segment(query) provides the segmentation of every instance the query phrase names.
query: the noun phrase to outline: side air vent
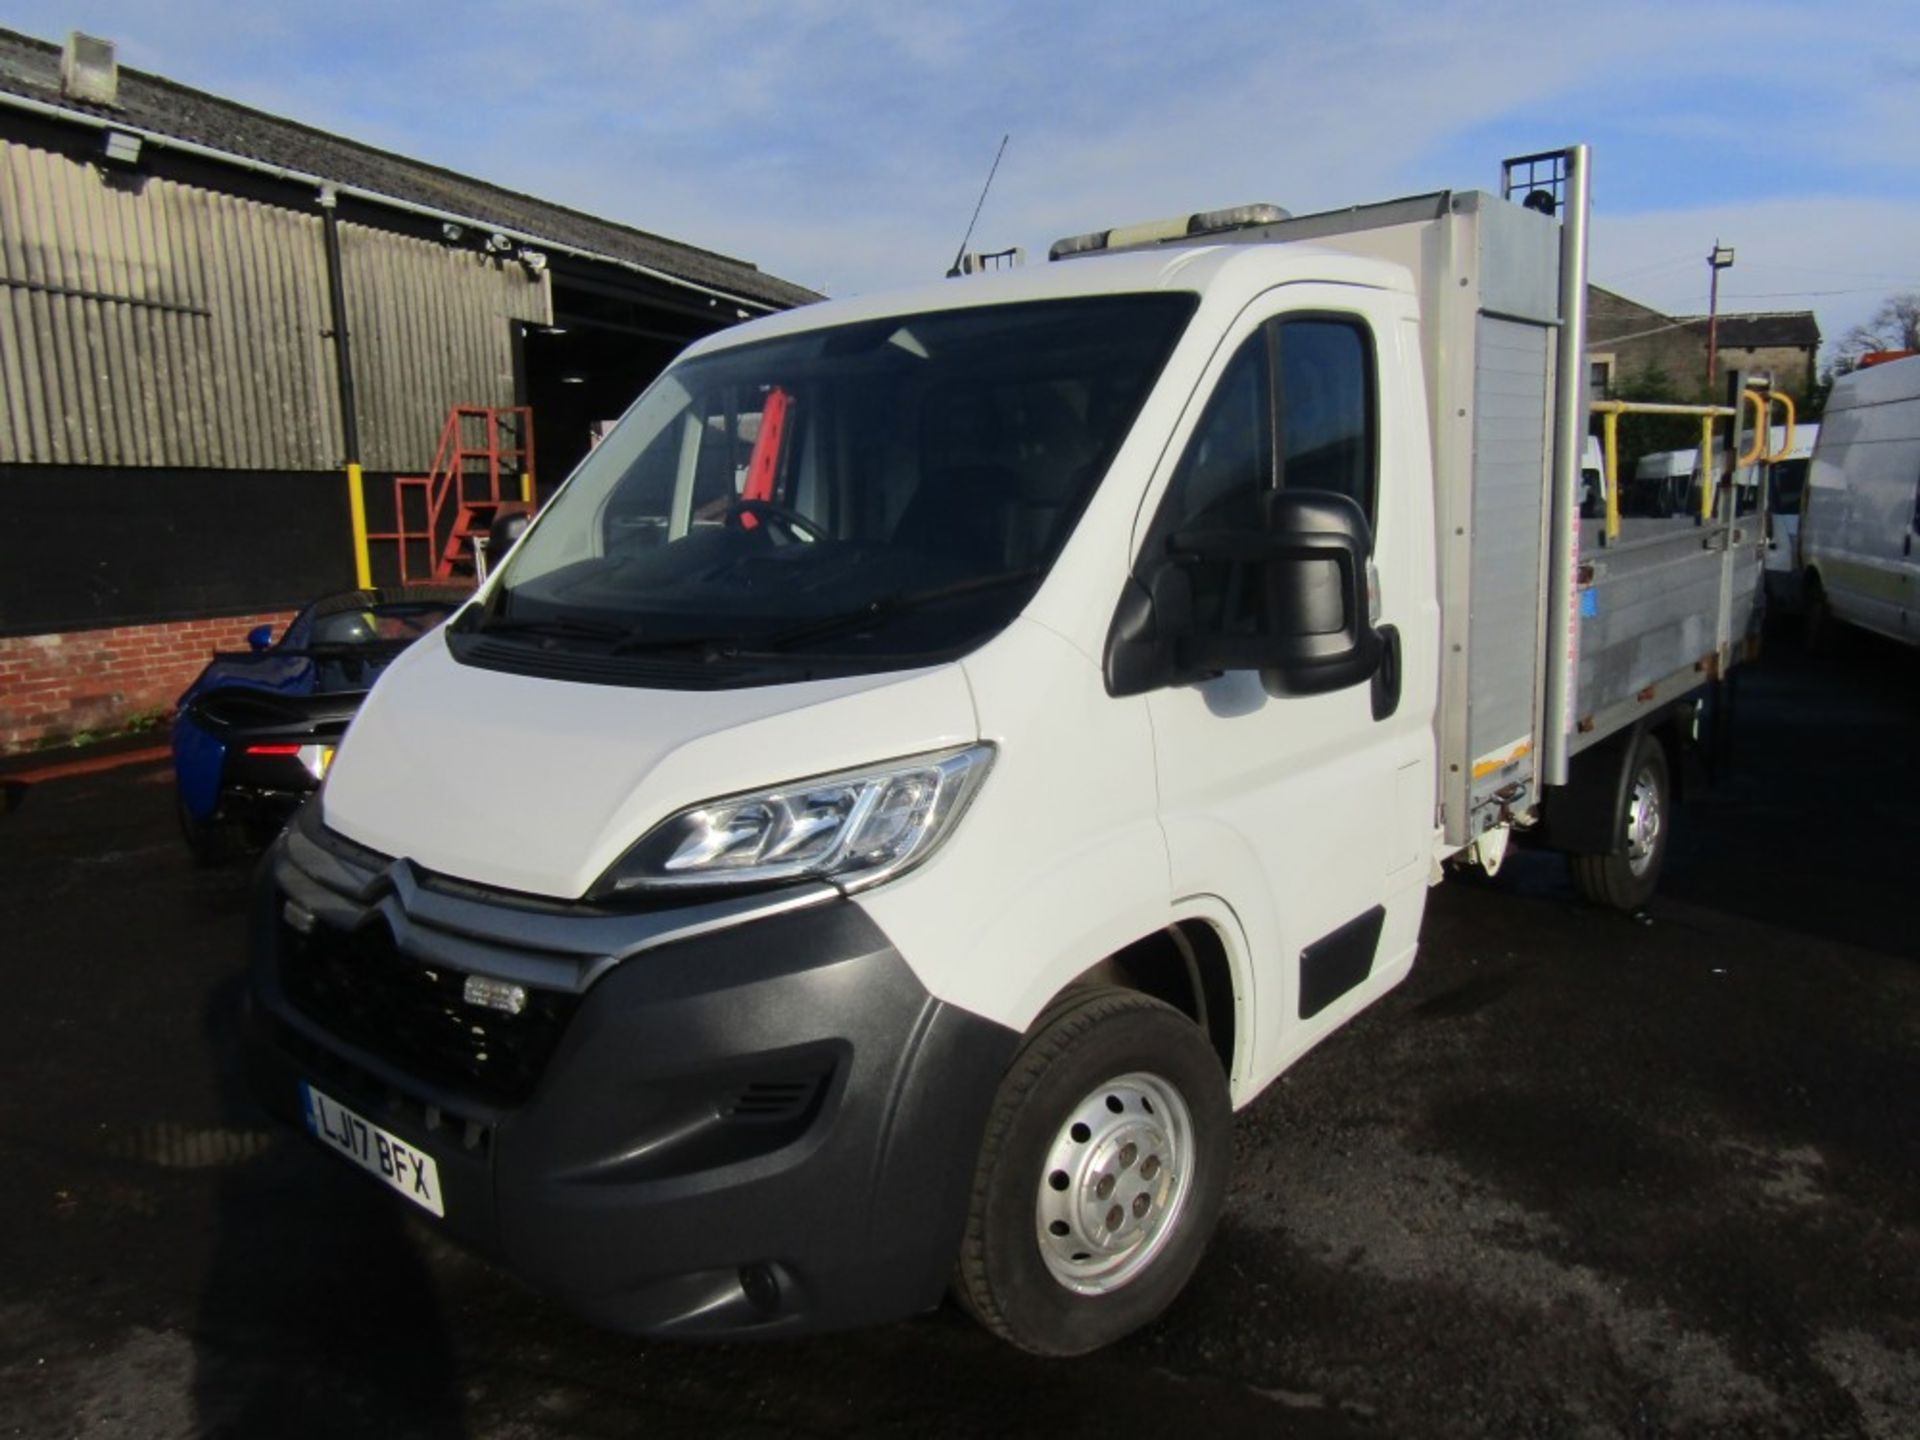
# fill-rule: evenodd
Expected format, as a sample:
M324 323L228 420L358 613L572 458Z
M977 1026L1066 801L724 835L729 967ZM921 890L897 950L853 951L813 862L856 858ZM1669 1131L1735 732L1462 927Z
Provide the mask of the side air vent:
M736 1092L726 1111L727 1119L749 1123L776 1123L798 1119L811 1111L821 1091L825 1074L802 1077L758 1080L749 1083Z

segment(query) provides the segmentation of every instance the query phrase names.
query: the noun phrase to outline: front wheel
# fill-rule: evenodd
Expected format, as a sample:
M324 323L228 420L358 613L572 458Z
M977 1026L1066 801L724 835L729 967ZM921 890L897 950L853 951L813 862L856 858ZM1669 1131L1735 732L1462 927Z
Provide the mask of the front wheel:
M1670 835L1672 795L1665 749L1653 735L1642 735L1632 753L1632 769L1615 822L1615 835L1619 848L1611 853L1569 855L1569 868L1575 888L1585 900L1626 913L1639 911L1654 894L1667 852Z
M1231 1145L1231 1111L1221 1063L1199 1028L1175 1009L1138 992L1100 988L1074 994L1037 1022L999 1088L980 1155L954 1288L962 1304L987 1328L1026 1351L1046 1355L1078 1355L1111 1343L1157 1317L1189 1281L1214 1227L1223 1202Z

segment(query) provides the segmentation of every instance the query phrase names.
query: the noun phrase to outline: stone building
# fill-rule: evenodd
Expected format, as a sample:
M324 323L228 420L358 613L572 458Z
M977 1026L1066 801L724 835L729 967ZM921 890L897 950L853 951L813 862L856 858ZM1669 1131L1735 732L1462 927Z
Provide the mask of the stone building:
M1590 286L1588 350L1591 383L1595 397L1618 393L1649 370L1661 370L1679 393L1694 396L1705 389L1709 323L1705 315L1670 315L1598 286ZM1821 336L1812 311L1721 313L1718 320L1717 380L1711 391L1716 398L1723 392L1725 375L1737 369L1771 372L1777 386L1796 397L1805 397L1816 374L1816 359Z

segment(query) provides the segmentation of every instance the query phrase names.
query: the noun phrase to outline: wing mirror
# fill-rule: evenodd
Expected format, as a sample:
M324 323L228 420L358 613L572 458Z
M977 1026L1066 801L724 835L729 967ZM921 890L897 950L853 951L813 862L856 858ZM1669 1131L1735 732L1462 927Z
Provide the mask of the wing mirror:
M1137 693L1230 670L1259 670L1265 687L1274 694L1308 695L1333 691L1368 681L1380 667L1385 643L1373 624L1369 559L1371 532L1363 511L1352 498L1334 492L1298 490L1263 493L1258 527L1176 532L1144 579L1136 575L1115 619L1107 654L1108 687L1115 695ZM1207 572L1226 575L1249 596L1234 615L1203 623L1193 610L1194 577Z
M503 510L496 514L489 528L484 549L478 558L476 580L484 580L488 572L498 566L531 523L531 516L525 509L516 508Z
M256 652L268 650L273 642L273 628L271 624L262 624L249 631L246 636L246 643L251 650Z

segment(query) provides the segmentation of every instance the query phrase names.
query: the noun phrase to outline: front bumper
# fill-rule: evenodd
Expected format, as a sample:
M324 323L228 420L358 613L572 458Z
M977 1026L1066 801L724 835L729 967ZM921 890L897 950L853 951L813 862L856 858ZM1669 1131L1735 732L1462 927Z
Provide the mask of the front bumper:
M302 1081L313 1084L436 1159L450 1233L601 1324L644 1333L724 1335L834 1328L895 1318L937 1304L956 1253L987 1108L1018 1039L1010 1030L932 998L863 910L826 889L627 914L486 894L371 855L321 831L309 806L261 868L248 1021L254 1084L272 1111L303 1125ZM530 1002L518 1017L464 1005L459 986L474 972L525 985Z

